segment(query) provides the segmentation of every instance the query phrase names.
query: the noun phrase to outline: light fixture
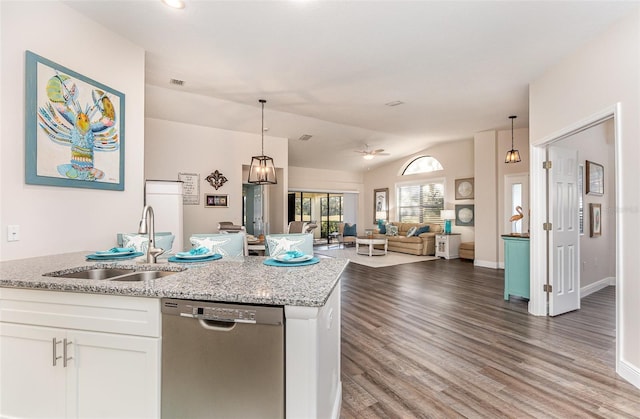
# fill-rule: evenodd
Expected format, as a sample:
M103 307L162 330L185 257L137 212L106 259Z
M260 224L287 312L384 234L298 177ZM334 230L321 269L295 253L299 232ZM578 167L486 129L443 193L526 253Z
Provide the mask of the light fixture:
M183 0L162 0L163 3L169 7L177 9L183 9L185 6L185 4Z
M371 160L375 157L374 156L373 154L364 154L363 157L363 159L367 160Z
M441 210L440 213L441 219L445 220L444 227L444 233L447 234L451 234L451 220L456 218L455 217L455 211L453 210Z
M511 150L508 151L506 155L505 162L506 163L516 163L521 161L519 151L514 149L514 127L513 129L514 119L518 117L517 116L513 115L508 117L511 119L512 129L511 131L512 135L512 145Z
M253 156L249 170L248 183L261 185L268 184L277 184L276 173L273 158L264 155L264 105L267 101L263 99L258 99L262 106L262 127L261 131L262 143L262 155L258 156Z

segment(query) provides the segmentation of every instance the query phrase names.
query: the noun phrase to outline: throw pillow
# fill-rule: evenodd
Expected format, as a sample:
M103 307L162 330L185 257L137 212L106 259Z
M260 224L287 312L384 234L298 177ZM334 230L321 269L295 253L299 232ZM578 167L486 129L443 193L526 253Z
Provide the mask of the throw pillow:
M343 232L343 236L357 236L357 229L356 224L351 225L349 224L345 224Z
M244 234L237 233L239 234L216 234L196 236L191 236L190 241L193 249L201 247L207 248L210 252L218 254L224 257L236 257L244 255Z
M414 234L416 236L420 235L420 234L429 232L430 230L430 226L426 225L427 226L423 226L419 228L418 228Z
M386 224L381 223L380 225L379 223L379 234L386 234Z
M418 227L414 226L407 231L406 237L410 237L414 235L418 229Z
M122 239L123 247L133 247L136 252L142 252L146 253L148 245L148 235L144 234L126 234L126 233L122 235ZM167 235L155 235L155 246L164 249L166 253L171 250L175 236L171 234Z
M386 235L389 236L398 236L398 227L393 225L388 224L386 227Z

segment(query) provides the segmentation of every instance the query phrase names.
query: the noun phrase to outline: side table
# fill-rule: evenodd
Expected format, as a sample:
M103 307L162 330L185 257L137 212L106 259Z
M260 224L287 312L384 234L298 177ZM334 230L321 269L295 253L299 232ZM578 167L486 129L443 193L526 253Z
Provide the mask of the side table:
M454 233L446 234L436 234L435 239L435 244L436 248L435 257L442 257L446 259L451 259L459 257L459 249L461 241L461 233Z

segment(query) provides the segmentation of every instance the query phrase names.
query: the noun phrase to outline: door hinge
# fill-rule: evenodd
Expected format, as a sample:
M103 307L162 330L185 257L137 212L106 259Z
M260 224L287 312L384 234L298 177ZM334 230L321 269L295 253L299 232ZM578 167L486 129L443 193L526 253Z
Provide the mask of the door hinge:
M548 170L552 168L552 161L544 161L542 164L543 169L544 169Z
M552 285L550 284L544 284L543 287L543 291L547 293L551 293L552 291Z
M544 223L543 224L543 230L546 231L551 231L552 229L552 223L546 222Z

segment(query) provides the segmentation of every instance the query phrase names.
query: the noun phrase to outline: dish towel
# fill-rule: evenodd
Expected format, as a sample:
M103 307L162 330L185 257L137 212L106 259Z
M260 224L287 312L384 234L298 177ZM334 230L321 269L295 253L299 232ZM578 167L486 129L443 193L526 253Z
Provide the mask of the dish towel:
M110 254L96 254L98 253L87 255L86 258L88 260L97 261L120 260L131 259L139 257L145 254L142 252L135 252L131 253L127 253L121 254L116 253Z
M105 251L96 251L95 254L98 255L105 255L123 253L130 253L135 251L135 248L131 247L115 247Z
M188 252L181 252L177 253L177 257L184 256L188 256L205 255L209 253L209 249L205 247L197 247L199 248L194 248L192 249Z
M299 258L306 255L302 252L298 251L287 251L286 253L281 256L281 259L287 261L285 260L289 260Z

